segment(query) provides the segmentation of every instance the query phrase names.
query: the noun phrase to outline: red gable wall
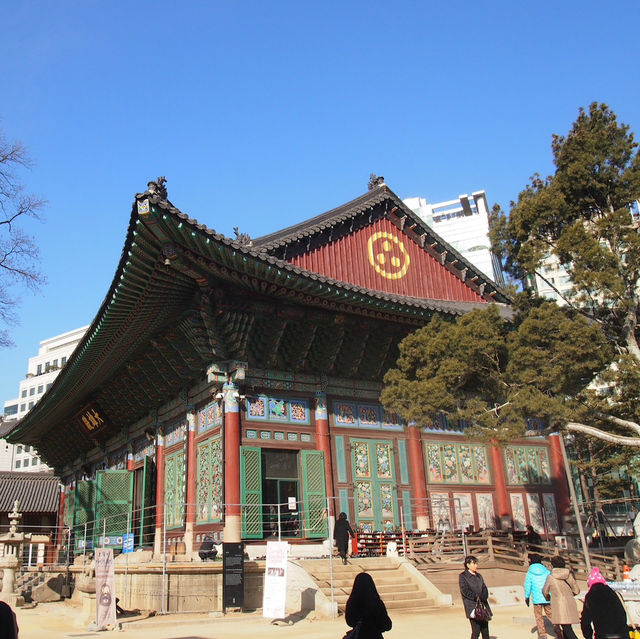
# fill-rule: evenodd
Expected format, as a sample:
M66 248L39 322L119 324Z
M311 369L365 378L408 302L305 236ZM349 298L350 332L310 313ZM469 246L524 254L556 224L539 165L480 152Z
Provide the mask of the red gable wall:
M362 229L302 255L286 260L302 268L363 287L399 295L430 299L480 302L484 301L481 296L473 291L385 218L381 219Z

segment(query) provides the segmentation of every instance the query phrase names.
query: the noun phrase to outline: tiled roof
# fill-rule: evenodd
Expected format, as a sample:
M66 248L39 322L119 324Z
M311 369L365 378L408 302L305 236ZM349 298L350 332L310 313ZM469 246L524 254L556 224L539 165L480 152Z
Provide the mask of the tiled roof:
M56 512L58 508L60 488L60 483L58 478L49 473L5 472L0 472L0 512L12 512L16 499L19 503L18 508L19 513L49 513Z
M509 298L503 290L433 230L425 221L407 207L397 195L385 184L381 184L363 195L345 204L292 226L252 240L251 246L254 252L278 255L285 247L298 244L316 235L369 212L375 207L385 203L388 210L405 219L407 224L421 239L423 246L427 245L441 257L444 262L455 264L457 271L463 270L476 280L478 285L484 282L495 297L493 301L509 304ZM439 307L439 301L434 308L429 299L428 307L437 310L447 310ZM400 302L411 302L411 298L406 298ZM377 291L368 291L378 298ZM383 294L382 299L388 299Z

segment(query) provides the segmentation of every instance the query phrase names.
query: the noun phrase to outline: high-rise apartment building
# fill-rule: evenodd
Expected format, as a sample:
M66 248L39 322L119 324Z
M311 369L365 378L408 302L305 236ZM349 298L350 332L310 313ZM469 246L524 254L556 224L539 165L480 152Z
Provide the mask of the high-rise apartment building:
M19 383L18 397L4 402L4 412L0 434L0 470L27 471L43 471L49 468L40 461L36 450L31 446L9 444L2 437L12 426L15 421L22 419L44 394L64 366L89 326L85 326L40 342L39 352L36 356L29 358L26 376Z
M476 267L498 284L504 284L504 277L499 261L490 249L489 230L489 211L485 191L476 191L471 196L461 195L456 199L432 204L422 197L413 197L402 200L411 210L422 218L436 233Z

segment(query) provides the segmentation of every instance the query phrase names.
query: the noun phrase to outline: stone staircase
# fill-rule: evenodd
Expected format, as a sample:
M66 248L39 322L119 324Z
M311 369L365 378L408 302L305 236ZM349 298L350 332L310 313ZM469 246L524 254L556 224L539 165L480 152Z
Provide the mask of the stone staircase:
M16 574L15 587L15 591L24 597L25 601L28 603L32 601L31 594L36 587L45 582L47 575L40 571L20 571Z
M388 610L405 611L422 611L441 608L441 604L435 597L433 592L428 592L420 576L412 575L412 568L402 564L403 560L383 557L377 558L365 558L351 557L347 565L343 565L340 559L333 560L333 600L337 603L339 611L344 611L355 577L359 572L368 572L372 576L378 591ZM300 565L314 581L326 597L331 601L331 567L328 559L298 560Z

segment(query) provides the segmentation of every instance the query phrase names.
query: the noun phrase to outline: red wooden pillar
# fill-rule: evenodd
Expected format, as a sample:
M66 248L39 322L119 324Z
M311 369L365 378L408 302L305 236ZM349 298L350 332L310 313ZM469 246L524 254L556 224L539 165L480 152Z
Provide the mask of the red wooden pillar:
M164 509L164 487L165 467L164 438L161 424L158 424L156 435L156 515L155 526L154 549L154 554L159 555L163 552Z
M323 451L326 492L330 505L330 511L327 513L329 517L334 516L336 511L333 478L331 447L330 442L326 392L322 391L315 391L315 423L317 444L318 450Z
M415 501L416 523L418 530L425 530L429 527L428 507L426 485L426 479L424 463L424 457L422 451L422 445L419 428L415 426L408 426L406 430L408 438L407 442L408 446L409 460L410 482L412 486Z
M127 455L127 470L129 471L133 471L134 469L134 459L133 448L130 444L129 449Z
M232 382L228 382L223 385L224 417L224 490L225 509L224 542L237 543L241 541L242 530L241 523L240 463L241 434L238 395L237 386Z
M187 411L187 444L186 501L185 536L185 551L188 556L193 550L193 540L196 515L196 465L195 432L196 418L194 406L190 406Z
M563 531L566 518L570 513L570 502L568 488L568 482L573 481L571 476L567 477L563 460L560 438L563 435L557 434L551 434L549 438L551 458L551 473L557 500L557 508L559 516L560 527Z
M506 485L505 469L501 450L496 446L491 446L490 451L495 489L497 504L497 517L500 523L500 518L504 516L510 517L510 511L509 500Z

